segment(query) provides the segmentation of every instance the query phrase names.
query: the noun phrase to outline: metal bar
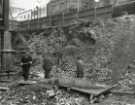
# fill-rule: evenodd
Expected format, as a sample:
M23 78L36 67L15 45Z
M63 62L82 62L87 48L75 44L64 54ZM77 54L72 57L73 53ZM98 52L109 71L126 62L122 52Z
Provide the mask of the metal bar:
M2 33L0 33L0 70L2 70L2 36L1 38Z
M1 40L1 44L0 42L1 47L1 51L0 54L1 56L0 55L1 58L1 72L3 69L3 52L2 52L4 48L4 32L1 32L0 34Z

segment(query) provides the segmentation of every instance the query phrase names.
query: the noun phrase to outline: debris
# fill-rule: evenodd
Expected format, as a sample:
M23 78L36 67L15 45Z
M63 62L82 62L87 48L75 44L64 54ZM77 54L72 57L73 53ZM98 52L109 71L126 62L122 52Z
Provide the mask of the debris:
M135 36L134 33L135 26L134 15L131 19L127 19L133 22L127 21L126 17L125 19L118 18L106 20L102 20L90 23L88 26L78 24L67 27L57 29L46 29L39 35L35 33L28 41L29 48L32 53L33 58L39 63L31 68L31 73L34 74L33 78L42 78L41 75L36 77L37 71L41 74L43 74L42 63L42 55L49 53L52 55L52 61L54 61L54 66L51 72L52 77L56 77L59 78L64 77L65 79L69 79L68 83L76 77L76 71L75 58L80 57L86 62L91 65L88 67L84 67L84 74L87 74L87 77L83 77L87 80L99 81L104 82L112 80L118 81L120 77L121 72L123 72L126 67L128 62L133 59L135 50L134 45ZM40 85L35 87L28 85L11 90L11 91L4 100L2 104L7 103L9 105L17 103L23 104L36 105L83 105L87 105L89 102L87 98L78 93L69 93L65 91L58 89L56 93L51 90L47 92L47 90L44 86L40 87L42 83ZM135 78L134 73L128 73L119 83L119 88L124 90L133 90L135 82ZM116 103L112 101L107 104L102 105L127 105L130 104L123 101L116 102ZM67 52L61 55L61 50L66 48L68 46L75 46L78 50L73 50L71 49ZM47 95L55 97L47 99ZM134 66L130 64L130 68L134 69ZM90 102L92 103L96 100L94 99ZM8 100L8 98L12 98L12 100ZM60 55L55 53L60 52ZM17 44L13 47L15 47L19 44ZM65 85L67 83L63 82ZM83 103L86 102L86 104Z
M55 94L54 90L47 90L46 92L49 98L50 97L54 97L55 95Z
M1 92L2 91L6 91L10 89L7 87L0 87Z
M22 81L18 81L18 84L23 85L30 85L38 83L36 81L32 81L28 80L29 81L20 80Z

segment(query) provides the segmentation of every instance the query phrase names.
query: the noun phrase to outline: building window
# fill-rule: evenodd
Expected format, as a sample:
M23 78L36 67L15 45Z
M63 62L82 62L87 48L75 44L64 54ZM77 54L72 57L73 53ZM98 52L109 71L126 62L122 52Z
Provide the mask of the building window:
M28 14L28 19L30 19L30 14Z

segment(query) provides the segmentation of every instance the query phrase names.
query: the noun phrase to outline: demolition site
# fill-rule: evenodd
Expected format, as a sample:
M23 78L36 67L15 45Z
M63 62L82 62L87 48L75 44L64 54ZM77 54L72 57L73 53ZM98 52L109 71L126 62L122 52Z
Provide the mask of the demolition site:
M43 3L46 0L35 0L38 4L34 8L25 10L25 9L12 7L13 3L17 0L0 0L0 105L135 105L135 0L49 0L45 7L38 5Z

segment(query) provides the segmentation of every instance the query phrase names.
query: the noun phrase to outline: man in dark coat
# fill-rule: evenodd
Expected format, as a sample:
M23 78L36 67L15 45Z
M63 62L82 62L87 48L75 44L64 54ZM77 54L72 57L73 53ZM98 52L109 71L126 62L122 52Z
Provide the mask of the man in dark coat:
M77 69L76 74L77 78L83 78L84 77L84 73L83 62L80 57L78 57L76 63L76 67Z
M53 64L50 58L48 57L47 56L47 55L43 57L43 65L42 66L44 70L44 78L49 78L50 76L50 74Z
M21 59L21 63L23 74L24 80L28 80L30 69L30 68L32 64L32 57L29 55L31 54L25 53Z

